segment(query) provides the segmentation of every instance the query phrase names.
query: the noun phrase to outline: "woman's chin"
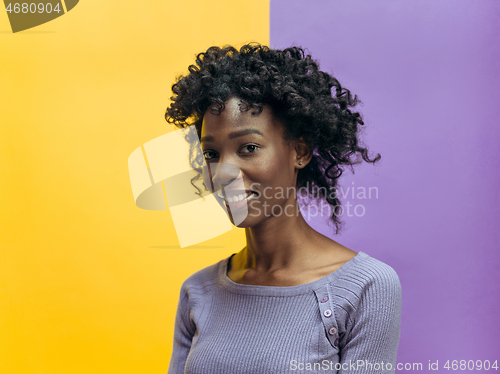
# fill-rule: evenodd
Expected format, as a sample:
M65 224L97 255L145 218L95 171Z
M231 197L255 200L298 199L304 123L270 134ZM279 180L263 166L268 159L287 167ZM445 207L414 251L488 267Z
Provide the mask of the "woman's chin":
M236 226L241 228L246 227L245 223L248 223L248 210L243 208L244 209L231 209L230 207L226 209L228 216L232 224Z

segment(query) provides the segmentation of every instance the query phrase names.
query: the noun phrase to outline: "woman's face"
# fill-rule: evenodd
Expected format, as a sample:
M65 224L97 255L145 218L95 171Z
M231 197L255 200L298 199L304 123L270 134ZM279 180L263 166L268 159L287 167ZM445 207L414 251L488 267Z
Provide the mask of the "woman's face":
M225 104L225 109L218 115L214 115L208 109L203 118L201 137L201 145L212 181L205 182L208 187L210 182L216 192L215 197L221 205L226 204L231 221L239 227L251 227L273 217L295 215L295 189L297 174L297 154L293 146L289 146L283 141L284 128L274 115L269 107L265 106L260 114L252 115L253 110L240 111L240 98L231 98Z

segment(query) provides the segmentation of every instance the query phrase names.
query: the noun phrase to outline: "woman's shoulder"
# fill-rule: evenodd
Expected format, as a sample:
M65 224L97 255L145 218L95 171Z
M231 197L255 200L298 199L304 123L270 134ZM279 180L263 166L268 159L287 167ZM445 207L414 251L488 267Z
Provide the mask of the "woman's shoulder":
M358 252L358 254L334 273L330 283L332 291L337 293L353 295L356 299L359 299L368 292L375 296L386 297L400 297L401 289L400 281L397 272L389 265L363 252Z
M224 263L227 263L228 257L213 264L199 270L194 273L187 278L182 284L181 291L191 294L205 294L211 291L219 282L219 278L222 267Z
M397 311L393 313L396 319L401 307L401 297L402 297L400 280L395 270L389 265L363 252L359 252L356 256L334 273L323 292L327 294L331 298L334 309L340 320L345 320L347 325L352 322L352 317L361 315L374 313L381 308Z
M355 274L367 283L371 283L375 281L387 281L399 283L399 278L396 271L388 264L369 255L364 252L359 252L357 256L353 257L358 261L354 261L353 265L351 268L351 274Z

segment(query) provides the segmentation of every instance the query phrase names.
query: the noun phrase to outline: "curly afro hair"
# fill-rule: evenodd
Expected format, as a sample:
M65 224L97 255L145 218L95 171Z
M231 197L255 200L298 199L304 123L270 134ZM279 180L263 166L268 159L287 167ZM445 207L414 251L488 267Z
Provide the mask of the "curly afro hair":
M188 66L189 74L178 77L172 88L172 101L165 114L166 121L180 128L194 125L200 138L203 116L208 109L216 115L224 109L224 104L230 97L238 97L243 103L242 110L254 109L256 114L260 113L264 105L269 105L274 113L285 125L284 141L302 138L313 152L312 160L298 172L296 190L306 191L306 198L324 198L333 208L331 219L337 234L343 225L340 219L343 210L337 194L337 180L342 175L344 167L348 167L354 172L352 165L361 163L360 155L365 162L376 163L381 157L379 153L373 160L369 158L367 149L361 145L359 139L359 126L364 124L360 113L351 111L360 101L345 88L331 75L320 70L317 62L300 47L293 47L279 50L255 43L243 45L239 51L231 46L208 48L206 52L197 54L195 65Z

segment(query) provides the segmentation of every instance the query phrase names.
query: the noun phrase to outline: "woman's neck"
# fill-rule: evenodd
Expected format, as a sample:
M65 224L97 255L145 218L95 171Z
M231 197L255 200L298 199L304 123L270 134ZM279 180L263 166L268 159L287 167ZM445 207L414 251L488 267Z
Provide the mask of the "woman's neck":
M236 283L270 286L292 286L312 282L333 272L355 256L355 252L312 229L300 215L300 219L292 223L287 222L286 228L272 227L267 226L264 228L255 226L246 229L247 239L247 246L230 259L227 276Z
M240 265L244 268L254 268L257 270L266 272L284 268L293 267L304 255L312 245L318 233L308 225L301 214L291 217L289 216L271 217L261 224L250 228L245 228L246 238L246 246L239 254L238 258Z

